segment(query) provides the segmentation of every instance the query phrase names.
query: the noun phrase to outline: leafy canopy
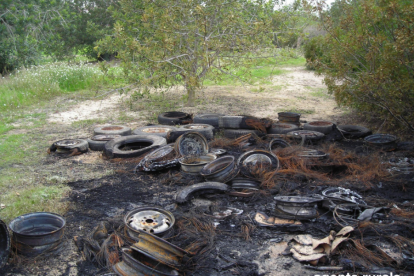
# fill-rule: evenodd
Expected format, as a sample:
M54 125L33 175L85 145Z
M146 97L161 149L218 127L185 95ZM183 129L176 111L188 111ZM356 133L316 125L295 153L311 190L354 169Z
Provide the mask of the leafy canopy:
M324 11L319 7L321 22L327 33L325 37L319 40L319 46L314 46L315 52L309 60L320 72L325 74L325 81L330 92L333 93L338 103L343 105L352 107L391 122L391 126L399 126L414 131L414 6L411 1L401 0L357 0L353 1L337 0L332 11Z
M273 8L273 4L266 1L221 0L120 0L120 9L114 11L113 15L116 20L114 37L108 37L100 42L100 49L117 52L125 72L132 82L136 82L142 94L153 88L163 89L183 83L187 91L189 105L193 105L196 89L201 88L207 73L211 73L210 77L219 78L220 74L231 74L230 68L236 66L242 66L253 60L257 55L257 51L271 42L270 21L268 14Z

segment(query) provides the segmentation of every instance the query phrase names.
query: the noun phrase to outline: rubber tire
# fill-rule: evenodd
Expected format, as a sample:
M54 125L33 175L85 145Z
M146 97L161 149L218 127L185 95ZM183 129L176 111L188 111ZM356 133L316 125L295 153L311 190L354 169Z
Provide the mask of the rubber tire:
M198 114L194 116L193 123L196 124L206 124L211 125L214 127L219 127L219 117L225 116L225 114L211 113L204 113L202 114Z
M271 128L268 131L269 134L285 134L291 131L299 130L300 128L296 125L292 124L280 123L275 123L277 124L273 124Z
M6 224L0 219L0 269L5 265L9 257L9 255L11 248L11 238Z
M168 132L171 131L176 131L177 129L178 128L168 125L151 125L153 126L148 126L140 127L136 129L131 133L134 135L154 135L159 136L165 138L167 138ZM165 132L156 133L146 132L142 130L149 129L151 128L159 128L170 129L169 131Z
M162 125L178 125L187 124L191 122L192 120L191 115L187 113L175 111L172 111L168 112L164 112L158 115L158 123ZM175 117L170 117L173 116Z
M105 144L110 141L97 141L89 139L87 139L88 145L89 145L89 149L93 151L104 151L105 147Z
M223 117L219 117L219 126L220 128L233 129L240 129L240 126L242 122L244 116L221 116Z
M257 130L241 129L224 129L224 133L223 134L225 138L234 139L247 134L253 133L259 136L259 135L263 135L263 133Z
M94 130L94 135L119 135L124 136L131 135L131 130L129 127L118 125L110 125L106 126L96 127ZM111 130L106 130L103 128L107 128L110 127L121 127L121 129Z
M338 125L337 127L340 132L344 135L344 137L351 139L356 139L363 138L367 136L372 134L372 131L369 129L365 127L354 125Z
M217 182L202 182L204 183L200 183L189 186L179 191L176 196L176 202L178 203L182 203L187 202L191 198L193 194L197 192L201 192L205 189L205 192L209 192L212 190L220 192L224 192L229 190L229 186L223 183Z
M308 130L320 132L326 135L333 131L333 128L334 124L330 122L329 122L330 124L329 125L317 126L311 124L314 123L314 122L309 122L311 123L305 123L303 127L304 130ZM318 121L314 121L316 122L320 122ZM326 122L328 121L324 121L322 122Z
M187 132L196 132L201 134L208 140L212 140L214 137L214 132L213 134L214 128L214 126L207 124L187 124L189 125L180 126L178 129L178 131L184 130ZM191 129L192 126L202 126L205 128L199 129Z
M118 138L112 140L105 144L105 148L104 152L107 157L112 158L127 158L136 157L141 155L147 152L167 144L166 139L159 136L153 135L131 135L129 136L125 136ZM127 143L132 143L134 142L151 142L152 145L141 149L129 151L123 151L118 148Z
M81 139L65 139L54 142L53 145L49 148L52 149L52 148L55 149L51 151L55 151L59 148L67 149L68 150L72 150L77 149L79 153L80 152L84 153L88 151L89 145L87 140ZM75 145L62 146L58 146L56 143L64 140L76 140L80 141L80 143Z

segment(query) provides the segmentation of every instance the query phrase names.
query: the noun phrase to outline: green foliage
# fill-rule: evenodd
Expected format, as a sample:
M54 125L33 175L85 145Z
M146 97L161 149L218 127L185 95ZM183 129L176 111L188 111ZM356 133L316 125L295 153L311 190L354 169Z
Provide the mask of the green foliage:
M279 9L271 11L270 15L271 19L271 26L273 34L273 43L279 47L295 47L300 46L301 41L304 35L304 28L311 22L312 18L302 7L300 1L296 1L290 5L284 5Z
M4 74L13 70L21 66L27 66L36 63L40 56L39 44L46 41L51 33L50 26L56 26L62 23L59 11L62 5L60 1L50 0L36 1L38 0L4 0L0 2L0 74Z
M352 2L340 1L341 13L334 17L327 12L320 11L327 33L322 42L318 41L310 58L314 58L312 65L325 74L325 82L339 104L352 107L366 112L376 118L381 118L387 121L389 126L398 126L414 131L414 7L411 1L395 0L361 0ZM323 52L318 52L321 48Z
M51 43L47 47L48 52L52 53L59 58L70 57L76 54L84 55L94 60L101 59L107 60L114 56L114 53L102 53L98 57L98 52L94 49L95 42L112 33L114 22L109 10L117 7L117 1L107 0L96 0L92 1L84 0L74 0L65 2L65 6L63 12L66 24L57 25L54 30L54 34L50 41Z
M230 1L220 0L191 0L187 1L147 0L120 0L120 9L114 11L113 16L117 19L114 38L108 37L100 42L100 49L107 52L117 52L125 72L131 82L136 82L142 94L151 89L164 89L179 84L184 84L187 90L189 106L194 104L196 89L201 88L208 72L210 78L219 79L222 74L233 75L228 69L236 64L240 69L255 60L258 48L269 44L271 38L267 29L270 25L270 21L264 10L270 4L265 1L256 1L234 0Z
M316 36L307 41L303 46L304 56L306 59L306 67L311 70L312 70L316 69L314 64L317 60L321 62L322 62L328 66L330 62L329 57L329 56L325 54L329 51L329 44L324 44L324 36Z
M56 96L73 91L92 89L97 89L102 85L111 86L123 80L113 78L121 72L116 68L108 68L105 75L97 66L84 64L51 63L53 64L34 66L27 69L18 70L11 75L0 79L0 112L18 109L36 104L40 102L47 101Z

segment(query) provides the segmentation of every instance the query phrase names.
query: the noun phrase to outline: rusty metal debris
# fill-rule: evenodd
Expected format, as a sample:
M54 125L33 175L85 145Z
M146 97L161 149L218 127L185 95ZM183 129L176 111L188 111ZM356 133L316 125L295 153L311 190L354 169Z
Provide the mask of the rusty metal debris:
M175 219L174 215L170 212L160 208L152 207L141 207L133 210L128 213L124 218L124 223L127 228L127 232L130 237L134 239L138 239L139 234L139 230L145 231L161 237L166 238L170 237L173 233L173 227L175 223Z
M200 183L189 186L179 191L176 196L176 201L179 203L183 203L189 200L194 195L200 193L212 193L223 192L227 191L229 187L226 184L217 182L203 182L205 183Z
M298 157L303 158L314 160L319 160L327 158L327 154L322 151L310 149L305 149L307 150L302 150L298 155Z
M298 126L300 126L300 118L301 114L292 112L279 112L278 114L278 118L280 123L289 123L294 124Z
M279 161L277 157L271 152L263 150L257 150L248 151L240 156L237 162L237 164L241 169L242 174L248 177L254 177L258 170L262 173L264 171L276 171L279 167Z
M231 183L232 183L232 189L240 189L253 190L255 191L259 189L260 187L260 182L248 178L244 178L238 177L240 178L234 178Z
M181 170L186 173L198 175L205 165L210 162L216 159L216 156L212 154L205 154L207 155L193 156L186 156L179 159L179 162L181 166Z
M138 230L137 242L131 246L131 249L140 252L145 255L151 258L156 260L161 263L176 269L180 270L182 267L182 263L185 258L189 253L182 249L168 242L163 239L142 230Z
M155 150L144 157L140 162L135 169L135 171L157 171L172 168L178 166L179 162L179 158L177 157L177 153L172 145L167 145Z
M175 145L175 149L180 155L185 156L200 156L205 155L209 152L209 147L206 139L202 134L195 132L189 132L182 135L176 140Z
M13 239L13 244L18 252L24 255L30 256L34 256L44 252L56 250L62 243L62 239L66 223L65 219L59 215L47 212L34 212L36 213L31 213L20 216L14 219L10 222L9 227L13 231L12 241Z
M396 136L387 134L374 134L368 136L364 138L364 142L369 146L374 148L378 148L390 151L394 150L397 146L397 142L398 138Z
M277 138L275 139L273 139L269 144L269 150L271 151L282 148L291 147L291 145L283 139Z
M6 263L8 259L10 251L11 244L10 237L6 224L0 219L0 268L4 266Z
M226 183L223 181L228 181L229 176L233 171L236 165L235 162L235 158L232 156L225 156L210 162L204 166L200 172L200 173L203 177L209 181L220 182Z
M290 196L276 196L274 198L276 203L275 206L275 216L288 219L312 219L318 217L317 207L317 203L322 201L324 198L316 196L312 197Z
M113 268L117 275L124 276L143 276L147 275L156 276L168 276L179 275L178 271L153 259L150 257L138 251L126 248L122 248L122 262L117 263Z
M404 158L394 158L389 161L391 168L388 169L388 171L392 173L394 172L398 172L404 174L409 174L414 172L414 159L406 157Z
M293 232L294 231L302 231L304 230L304 226L300 221L296 220L286 219L282 219L277 217L267 216L265 213L261 212L257 212L254 219L259 226L266 227L276 227L279 229L285 229Z

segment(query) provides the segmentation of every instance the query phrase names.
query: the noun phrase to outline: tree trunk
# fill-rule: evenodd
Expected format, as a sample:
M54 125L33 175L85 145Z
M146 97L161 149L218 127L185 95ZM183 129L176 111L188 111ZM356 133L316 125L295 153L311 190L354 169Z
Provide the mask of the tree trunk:
M190 107L194 107L195 105L195 88L188 85L186 85L187 94L188 98L187 97L187 102L186 106Z

